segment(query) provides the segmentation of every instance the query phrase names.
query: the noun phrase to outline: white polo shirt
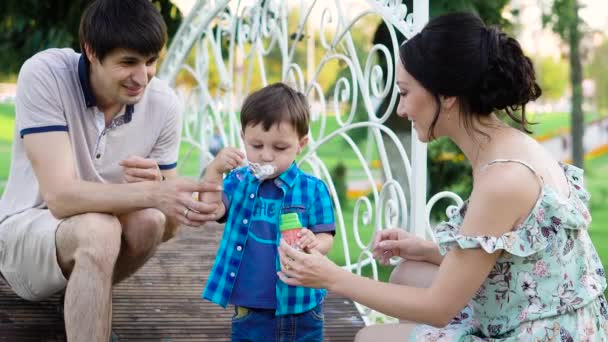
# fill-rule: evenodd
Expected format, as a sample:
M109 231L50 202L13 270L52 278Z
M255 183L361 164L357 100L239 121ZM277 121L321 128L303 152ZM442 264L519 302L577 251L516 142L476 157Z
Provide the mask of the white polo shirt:
M13 215L31 208L46 208L31 163L26 154L23 139L24 135L53 131L66 131L70 138L77 176L82 180L104 183L121 183L123 174L119 162L132 155L155 159L162 170L176 168L181 132L181 112L177 96L164 81L154 78L149 83L140 101L134 105L128 105L106 126L104 115L97 107L89 80L88 63L84 57L70 49L49 49L36 54L25 62L20 71L17 84L15 129L9 178L0 203L0 222Z

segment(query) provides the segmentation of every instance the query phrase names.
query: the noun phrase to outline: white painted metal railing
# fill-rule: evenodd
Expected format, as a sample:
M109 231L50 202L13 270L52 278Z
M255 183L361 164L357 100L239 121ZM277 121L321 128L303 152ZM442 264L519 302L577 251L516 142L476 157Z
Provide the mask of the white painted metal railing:
M414 0L413 11L395 0L376 0L360 1L346 0L306 1L260 0L256 1L198 0L174 38L158 75L175 85L184 102L184 143L189 144L199 155L201 168L210 158L209 141L212 134L218 133L227 145L242 147L238 114L243 99L253 88L277 81L286 81L308 96L312 106L312 119L316 129L311 132L309 146L300 159L300 165L326 182L334 198L338 234L343 246L348 246L349 236L357 245L344 249L344 267L354 272L361 272L362 267L372 267L372 277L377 278L377 266L370 253L371 233L387 227L403 227L421 236L432 237L429 222L430 209L439 198L448 197L461 204L460 198L450 193L439 193L426 205L426 145L418 141L414 132L411 137L411 151L406 151L402 139L384 124L397 105L398 91L394 83L395 62L399 64L397 31L409 38L421 29L428 20L429 12L428 0ZM359 174L358 184L369 191L356 199L352 207L340 202L328 167L319 153L323 146L336 139L354 156L347 172ZM387 25L391 40L389 45L373 45L362 55L354 42L352 33L370 18ZM331 64L338 62L345 71L331 84L323 84ZM351 133L363 129L367 131L367 143L363 149ZM405 171L408 184L397 182L389 165ZM377 54L382 54L388 63L386 75L378 64ZM388 109L376 114L378 102L389 99ZM380 162L373 168L367 159L373 154ZM386 143L396 145L395 153L387 154ZM180 77L190 79L190 87L181 87ZM352 221L346 222L345 217L348 210L352 210ZM365 318L370 312L360 307ZM317 62L319 50L322 56Z

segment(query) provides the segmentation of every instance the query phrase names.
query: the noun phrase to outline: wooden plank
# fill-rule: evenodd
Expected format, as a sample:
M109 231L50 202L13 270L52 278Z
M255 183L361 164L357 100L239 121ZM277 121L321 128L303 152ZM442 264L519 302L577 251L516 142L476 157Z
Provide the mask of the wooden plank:
M132 277L115 287L113 291L113 328L122 341L230 341L230 319L232 315L232 309L224 309L202 299L201 293L211 268L221 234L221 226L211 225L201 229L181 229L177 237L169 242L162 245L152 259ZM33 303L22 300L13 294L6 284L0 281L0 341L66 341L63 320L58 310L60 304L58 295L41 302ZM325 341L352 341L357 331L364 325L352 302L329 293L325 303Z

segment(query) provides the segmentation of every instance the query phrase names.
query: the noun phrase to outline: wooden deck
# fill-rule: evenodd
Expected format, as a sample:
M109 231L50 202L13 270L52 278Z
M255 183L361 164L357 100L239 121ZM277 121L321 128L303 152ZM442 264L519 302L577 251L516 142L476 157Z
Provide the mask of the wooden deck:
M113 295L113 328L122 341L229 341L231 309L224 309L199 298L213 262L221 230L215 226L203 229L182 229L176 238L161 246L155 256L139 271L132 277L114 288ZM63 319L58 311L59 296L37 303L32 303L19 299L0 279L0 341L20 342L25 341L65 341ZM363 322L352 302L330 293L326 301L325 341L352 341L357 331L363 326Z

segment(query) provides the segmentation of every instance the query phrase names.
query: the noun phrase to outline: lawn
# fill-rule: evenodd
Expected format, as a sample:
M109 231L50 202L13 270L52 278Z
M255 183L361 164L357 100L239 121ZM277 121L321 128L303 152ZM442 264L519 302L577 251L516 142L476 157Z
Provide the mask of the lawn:
M530 114L529 120L538 124L531 125L531 129L535 137L539 137L556 134L569 130L571 122L570 121L570 113L556 112L555 113L537 114ZM585 113L585 122L588 123L601 118L595 113Z
M590 235L603 263L605 268L608 268L608 181L606 181L606 174L608 174L608 155L604 155L587 161L585 165L586 173L585 183L591 194L591 203L590 207L592 216L592 223L590 229Z
M8 177L10 161L11 144L13 139L14 119L14 106L11 104L0 103L0 195L3 191L4 183Z

